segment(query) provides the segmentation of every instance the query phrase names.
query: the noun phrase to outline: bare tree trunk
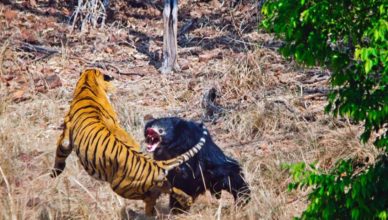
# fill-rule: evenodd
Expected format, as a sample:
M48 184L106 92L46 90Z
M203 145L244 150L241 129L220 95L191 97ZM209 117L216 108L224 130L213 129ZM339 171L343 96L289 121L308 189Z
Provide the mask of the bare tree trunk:
M163 63L160 69L159 68L160 72L164 74L171 73L174 71L181 71L177 61L178 57L177 50L177 39L178 5L178 0L164 0L163 21L164 25L163 38Z

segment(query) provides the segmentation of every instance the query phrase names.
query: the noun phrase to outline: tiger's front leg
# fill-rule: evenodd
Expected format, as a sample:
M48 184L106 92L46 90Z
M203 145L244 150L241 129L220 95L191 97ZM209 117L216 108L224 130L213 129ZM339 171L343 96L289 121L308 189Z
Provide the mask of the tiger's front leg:
M187 194L183 191L175 187L171 187L173 186L166 179L160 187L160 192L170 194L170 197L174 198L175 201L179 204L183 211L184 210L189 210L193 203L193 198L189 195ZM154 199L156 200L159 196L158 196Z
M72 151L73 147L70 140L69 129L68 123L65 123L65 126L63 132L60 136L58 140L57 145L55 160L54 167L51 174L51 177L55 177L61 174L64 169L66 165L66 161L65 161L69 155Z
M171 197L175 199L179 204L183 211L184 210L189 210L193 203L193 198L189 195L187 194L183 191L175 187L173 187L172 190Z

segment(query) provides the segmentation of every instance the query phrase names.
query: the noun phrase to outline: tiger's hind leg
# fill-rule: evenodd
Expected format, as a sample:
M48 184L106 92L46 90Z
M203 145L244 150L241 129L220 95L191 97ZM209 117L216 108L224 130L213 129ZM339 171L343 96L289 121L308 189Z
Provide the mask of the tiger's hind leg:
M71 152L73 148L73 146L70 140L70 134L68 123L65 123L63 132L58 140L57 145L54 167L51 174L51 177L55 177L61 174L64 169L66 165L65 161ZM66 118L65 121L67 121Z
M160 196L161 192L160 190L152 190L152 191L148 193L148 194L143 201L145 202L145 215L148 216L154 216L156 214L155 211L156 201L159 196Z
M157 181L155 186L150 189L146 194L144 199L143 200L145 203L145 214L148 216L154 216L155 214L155 209L156 201L162 193L166 193L171 194L172 192L171 184L169 183L165 177L161 180Z

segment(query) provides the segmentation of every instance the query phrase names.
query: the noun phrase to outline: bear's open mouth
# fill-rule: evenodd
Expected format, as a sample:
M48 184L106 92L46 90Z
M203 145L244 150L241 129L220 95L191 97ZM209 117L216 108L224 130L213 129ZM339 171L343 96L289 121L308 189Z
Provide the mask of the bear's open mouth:
M154 129L150 128L149 127L146 131L146 137L145 142L147 145L146 150L149 152L154 152L155 150L158 146L161 141L161 138L159 134Z

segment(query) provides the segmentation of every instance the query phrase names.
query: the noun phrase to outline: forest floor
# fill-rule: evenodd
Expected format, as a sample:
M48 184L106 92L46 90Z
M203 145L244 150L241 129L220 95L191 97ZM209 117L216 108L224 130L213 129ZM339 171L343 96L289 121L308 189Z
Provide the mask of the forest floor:
M53 164L57 138L79 74L85 67L96 66L115 76L116 92L111 98L123 126L143 144L144 139L142 132L145 116L150 115L154 117L178 116L197 121L204 120L214 140L227 154L240 161L252 191L252 199L248 205L242 208L235 208L232 196L225 192L219 201L206 193L196 201L189 213L178 215L169 215L167 196L163 196L158 203L160 218L193 219L289 219L300 214L306 206L308 189L289 192L286 187L292 179L283 165L303 161L308 163L315 162L322 170L327 170L340 158L349 157L372 158L376 154L369 145L363 146L358 141L360 127L352 124L346 119L336 119L323 113L327 100L329 72L321 69L307 69L296 65L293 61L282 58L278 51L281 42L258 28L259 16L255 1L240 1L233 5L227 1L180 1L178 45L179 61L182 71L168 75L162 75L157 71L161 64L162 34L162 3L149 1L127 5L121 1L113 2L111 16L106 22L104 27L80 29L67 21L73 10L68 7L50 7L46 1L12 1L2 0L0 4L0 208L0 219L9 219L13 216L20 219L119 219L124 209L136 217L142 217L144 205L141 201L125 200L116 195L107 184L89 177L78 162L74 153L69 157L66 170L60 177L53 179L48 176ZM211 87L217 90L216 103L223 109L222 113L209 119L201 105L203 96Z

